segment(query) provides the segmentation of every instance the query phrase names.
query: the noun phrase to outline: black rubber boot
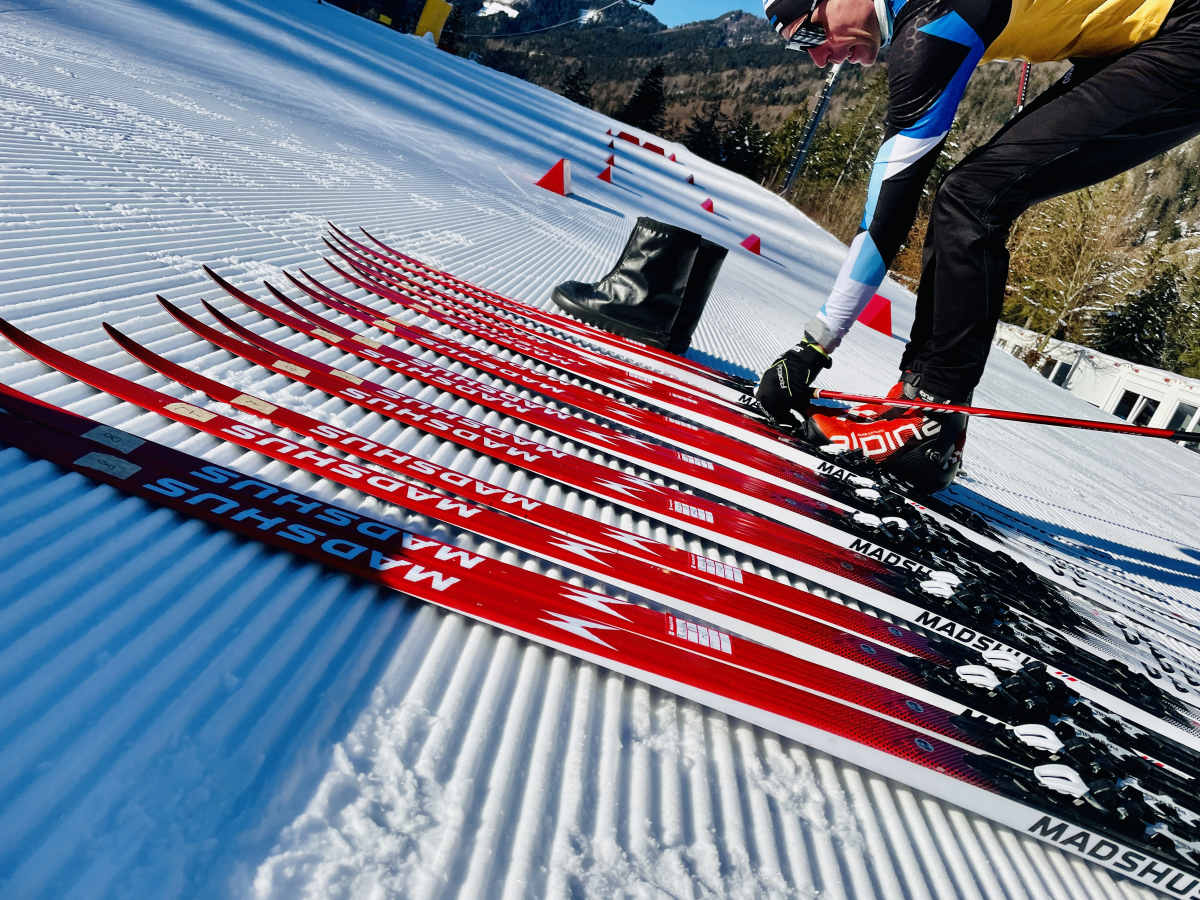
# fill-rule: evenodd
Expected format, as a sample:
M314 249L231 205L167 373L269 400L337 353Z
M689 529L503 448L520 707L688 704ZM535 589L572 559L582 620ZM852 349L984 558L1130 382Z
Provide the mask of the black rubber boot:
M670 336L665 349L674 354L683 355L690 346L692 337L700 320L728 250L724 247L706 239L701 239L691 270L680 308L670 332Z
M701 238L699 234L645 217L640 217L616 266L598 283L565 282L554 289L551 299L565 312L593 326L665 350L682 301Z

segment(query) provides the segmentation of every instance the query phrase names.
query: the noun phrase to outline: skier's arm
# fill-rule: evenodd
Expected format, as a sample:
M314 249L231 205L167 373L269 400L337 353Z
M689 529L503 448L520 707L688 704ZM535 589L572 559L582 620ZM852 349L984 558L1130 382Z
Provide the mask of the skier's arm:
M941 150L967 83L987 45L954 7L960 3L934 2L899 24L889 64L890 110L883 143L874 162L863 219L827 302L805 328L806 336L829 352L835 349L876 292L913 223L924 186Z

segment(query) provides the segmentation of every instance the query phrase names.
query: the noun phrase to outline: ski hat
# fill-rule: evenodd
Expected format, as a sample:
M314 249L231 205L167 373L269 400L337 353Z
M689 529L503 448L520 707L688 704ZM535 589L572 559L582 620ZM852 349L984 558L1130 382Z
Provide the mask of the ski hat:
M793 22L803 19L804 23L796 30L787 44L787 49L802 50L817 46L825 41L827 35L823 27L811 23L811 15L821 0L763 0L766 17L774 29L781 34L784 28ZM873 0L881 36L881 47L886 47L891 42L894 16L889 0Z

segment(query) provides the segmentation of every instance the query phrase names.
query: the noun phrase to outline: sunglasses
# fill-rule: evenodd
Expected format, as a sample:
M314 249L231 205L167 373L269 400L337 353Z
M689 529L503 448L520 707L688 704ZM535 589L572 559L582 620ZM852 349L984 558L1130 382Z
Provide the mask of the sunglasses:
M805 50L819 45L825 41L827 36L824 28L812 22L812 16L821 0L765 0L764 7L768 19L778 32L782 32L791 23L799 21L799 26L787 41L786 48L793 50Z
M806 50L820 45L825 42L827 35L824 28L811 22L811 12L804 24L799 26L785 45L787 50Z

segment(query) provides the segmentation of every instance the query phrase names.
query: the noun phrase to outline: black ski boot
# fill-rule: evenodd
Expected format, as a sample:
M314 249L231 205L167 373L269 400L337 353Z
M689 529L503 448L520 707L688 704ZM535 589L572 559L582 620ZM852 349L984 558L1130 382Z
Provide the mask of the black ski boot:
M685 354L691 343L692 336L700 320L728 250L724 247L706 239L702 239L694 260L680 308L670 332L670 336L665 349L669 352L679 355Z
M666 348L689 281L689 277L701 240L700 234L640 216L616 266L598 283L565 282L554 289L552 299L564 311L598 328L662 349Z
M940 426L932 435L922 440L908 441L880 464L883 470L912 485L918 493L927 494L934 493L947 487L954 481L960 467L969 417L966 413L927 411L925 417ZM914 398L933 403L949 404L949 400L918 390ZM970 405L969 396L964 405Z

